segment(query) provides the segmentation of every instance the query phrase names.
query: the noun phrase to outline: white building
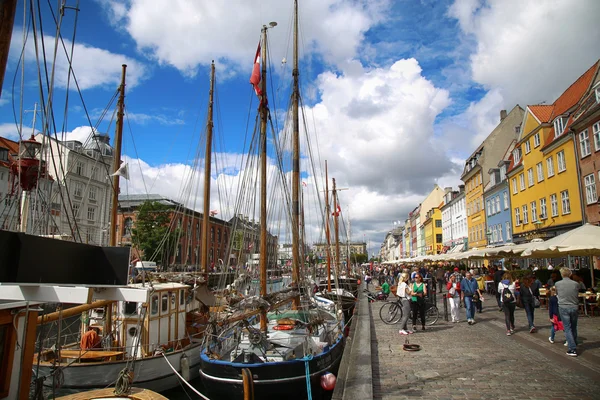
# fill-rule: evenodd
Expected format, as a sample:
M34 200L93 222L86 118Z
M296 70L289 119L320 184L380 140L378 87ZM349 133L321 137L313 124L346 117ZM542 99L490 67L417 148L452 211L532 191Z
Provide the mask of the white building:
M36 140L43 143L42 158L46 160L50 175L55 178L60 193L56 193L51 200L55 223L56 234L74 237L75 241L97 245L108 245L109 235L111 193L112 182L109 176L112 170L113 156L113 150L109 143L109 137L105 134L93 134L84 145L78 141L68 141L62 142L38 133Z
M450 191L445 194L444 199L444 205L441 209L442 213L442 222L443 244L447 249L447 253L452 252L463 251L466 247L464 246L466 242L468 233L465 194L464 185L459 185L459 191Z

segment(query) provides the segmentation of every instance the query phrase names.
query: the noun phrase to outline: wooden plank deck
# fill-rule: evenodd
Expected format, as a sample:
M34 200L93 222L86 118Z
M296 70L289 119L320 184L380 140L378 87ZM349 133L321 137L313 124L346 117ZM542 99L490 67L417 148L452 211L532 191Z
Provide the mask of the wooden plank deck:
M88 359L109 358L114 357L121 356L125 353L122 351L115 351L93 350L61 350L60 353L61 358L76 359Z
M109 388L107 389L102 389L78 393L57 398L57 400L80 400L103 399L121 399L144 400L167 400L169 399L155 392L145 389L132 388L128 394L118 396L114 394L114 388Z

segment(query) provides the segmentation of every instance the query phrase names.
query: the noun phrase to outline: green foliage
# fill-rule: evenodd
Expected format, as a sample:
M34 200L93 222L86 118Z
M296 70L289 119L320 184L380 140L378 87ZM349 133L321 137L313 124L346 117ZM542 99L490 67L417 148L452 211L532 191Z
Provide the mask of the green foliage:
M135 225L132 230L132 240L135 246L141 250L146 260L152 259L162 261L168 261L167 255L160 251L162 244L171 242L176 239L175 231L169 234L170 216L170 207L156 202L147 201L140 206ZM169 236L165 242L166 235Z
M354 253L352 254L351 255L351 261L352 263L361 264L366 263L368 258L367 254L359 253Z
M244 235L242 230L236 230L233 235L232 240L232 248L235 252L236 251L242 250L243 245L243 241Z

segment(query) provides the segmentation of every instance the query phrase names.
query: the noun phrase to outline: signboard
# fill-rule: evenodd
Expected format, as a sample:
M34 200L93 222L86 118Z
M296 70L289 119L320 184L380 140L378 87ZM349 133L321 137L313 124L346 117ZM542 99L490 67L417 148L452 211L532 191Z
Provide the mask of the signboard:
M48 238L7 231L0 230L0 283L45 285L49 284L64 285L109 286L127 286L130 247L103 247Z

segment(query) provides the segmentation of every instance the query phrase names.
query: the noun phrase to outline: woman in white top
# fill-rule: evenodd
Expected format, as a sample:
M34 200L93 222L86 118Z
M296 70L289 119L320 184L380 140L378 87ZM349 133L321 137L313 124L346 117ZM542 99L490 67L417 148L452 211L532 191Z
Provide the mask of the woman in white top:
M459 321L460 292L460 282L457 282L455 274L449 276L449 281L447 284L448 295L447 295L450 306L450 312L452 319L452 323L458 323Z
M407 335L413 333L412 331L408 330L407 324L410 315L411 303L410 297L411 293L411 289L407 283L409 279L409 274L405 272L400 275L398 284L397 289L397 296L401 299L402 311L402 316L400 322L400 328L399 333L402 335Z

